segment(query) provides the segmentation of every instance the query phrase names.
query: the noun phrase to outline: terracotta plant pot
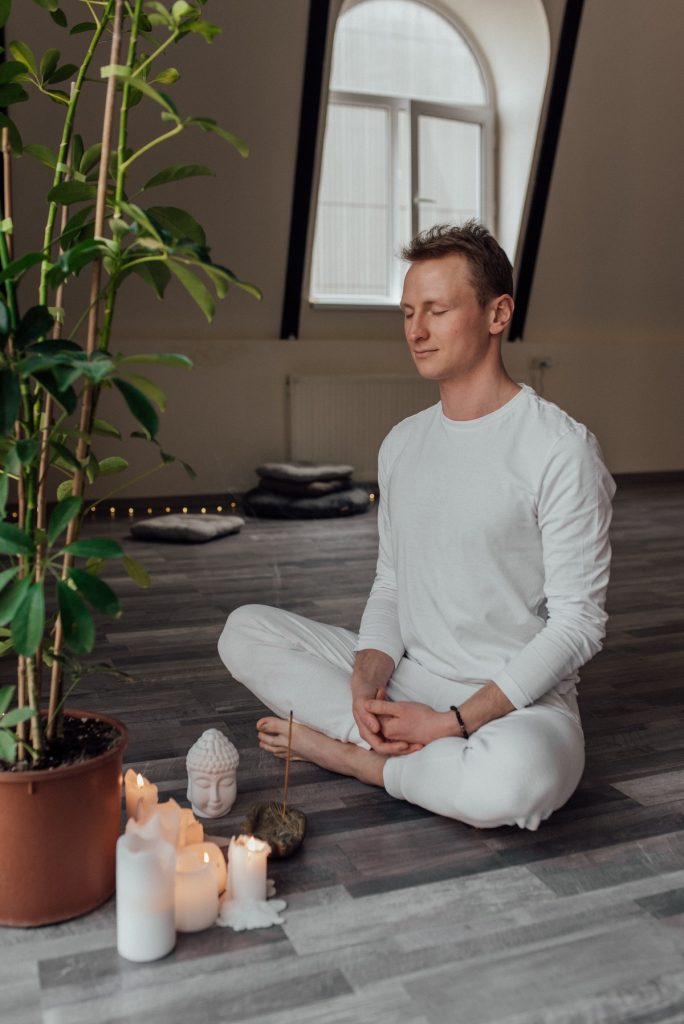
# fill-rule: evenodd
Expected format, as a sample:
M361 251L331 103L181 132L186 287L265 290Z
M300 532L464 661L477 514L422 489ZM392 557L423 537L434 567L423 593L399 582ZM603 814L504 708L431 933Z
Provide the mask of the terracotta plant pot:
M37 926L65 920L87 913L107 900L114 893L116 841L120 833L122 761L129 734L123 724L106 715L68 709L65 713L73 717L96 718L114 726L122 736L116 747L87 761L58 768L22 773L0 772L0 924L15 926Z

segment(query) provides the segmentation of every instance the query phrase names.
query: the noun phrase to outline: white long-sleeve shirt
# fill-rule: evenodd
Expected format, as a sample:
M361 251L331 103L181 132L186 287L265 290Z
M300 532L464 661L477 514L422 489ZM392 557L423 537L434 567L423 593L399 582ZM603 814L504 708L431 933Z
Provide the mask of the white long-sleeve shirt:
M437 675L455 680L494 681L517 709L531 704L554 686L560 694L576 688L578 669L600 650L607 619L604 609L611 554L609 533L615 484L593 434L554 404L539 397L531 387L522 384L522 390L497 411L473 420L455 421L445 416L439 403L397 424L383 441L379 455L379 550L375 580L363 615L356 649L380 649L398 662L404 654Z

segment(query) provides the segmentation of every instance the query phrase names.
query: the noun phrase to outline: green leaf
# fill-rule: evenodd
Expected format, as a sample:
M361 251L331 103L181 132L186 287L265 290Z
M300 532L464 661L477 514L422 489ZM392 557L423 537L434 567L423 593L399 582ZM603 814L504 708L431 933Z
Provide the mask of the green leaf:
M11 149L17 155L21 155L23 151L23 144L21 136L17 127L13 120L3 113L0 113L0 128L6 127L8 130Z
M0 0L0 28L5 26L10 15L11 11L12 0Z
M57 487L56 494L58 501L61 501L70 496L73 489L73 481L69 479L61 482Z
M192 360L183 354L158 353L160 354L142 354L123 357L120 361L120 365L131 363L138 364L156 364L172 366L187 369L193 368Z
M22 257L12 262L5 268L0 271L0 283L10 279L16 282L23 274L28 269L38 263L43 261L44 257L42 252L31 252L26 254Z
M28 656L34 655L42 640L45 622L45 610L44 591L42 583L31 583L22 602L16 610L13 617L11 631L12 644L17 654Z
M56 286L71 275L77 275L83 267L101 258L108 250L106 243L100 239L89 239L75 245L61 253L48 272L47 279L51 285ZM80 184L71 182L67 184Z
M19 383L12 370L5 368L0 371L0 432L5 436L12 431L14 423L18 416L21 398Z
M73 568L69 574L82 596L97 610L112 616L118 615L120 611L120 605L117 595L105 582L88 572Z
M0 758L9 764L14 764L16 759L17 741L13 733L3 729L0 724Z
M37 5L50 12L53 12L58 9L59 0L33 0Z
M127 381L120 378L113 378L113 382L120 392L133 416L138 420L152 438L156 437L159 427L158 416L149 400L142 392Z
M0 84L4 84L11 81L19 75L21 74L25 74L26 68L24 64L18 61L5 61L0 67Z
M93 205L89 205L79 210L68 220L64 230L61 235L59 240L63 249L68 249L77 239L86 222L94 209Z
M76 541L64 548L65 553L71 554L82 557L121 558L124 556L123 550L117 542L109 539L83 539Z
M173 84L181 78L180 73L176 68L170 67L158 72L151 81L153 83L165 85L169 85Z
M22 579L17 581L0 596L0 625L3 625L12 619L17 608L22 602L32 582L31 577L27 576Z
M13 695L16 689L14 686L5 686L0 688L0 715L4 715L12 700Z
M127 378L152 402L157 405L160 411L164 412L166 408L166 397L164 392L157 384L145 377L137 374L128 373Z
M0 721L0 728L6 729L14 727L20 723L27 720L33 716L33 710L29 707L16 708L7 713Z
M21 63L37 78L39 77L35 55L29 46L21 41L12 41L9 45L9 50L15 60Z
M171 9L171 15L176 23L189 14L196 14L195 8L186 0L175 0Z
M161 171L148 180L143 186L143 190L158 186L159 185L173 182L197 176L215 176L215 172L205 165L191 164L185 165L173 165Z
M64 13L61 9L57 8L54 10L50 11L51 18L57 25L63 28L67 28L68 24L66 17Z
M58 66L60 57L60 51L54 48L50 48L44 52L39 65L40 77L42 81L48 80Z
M51 371L33 373L32 376L59 404L68 414L72 414L75 410L77 401L76 392L71 388L62 389Z
M97 186L86 182L70 181L65 181L54 187L48 193L47 198L49 202L56 202L64 205L68 205L78 202L90 200L95 200L97 195Z
M191 22L187 27L190 32L201 34L209 44L212 42L214 37L222 33L222 29L214 24L204 20Z
M206 235L200 224L186 211L173 207L155 207L149 208L146 212L155 227L168 233L171 238L180 241L188 240L202 247L206 247Z
M59 610L64 630L65 643L77 654L85 654L91 652L95 638L95 628L91 614L82 600L64 581L57 581Z
M58 161L57 154L47 146L40 144L29 144L24 147L24 152L49 168L53 170L55 169Z
M49 77L49 84L53 85L73 78L80 68L76 64L66 63L59 68Z
M8 83L10 84L0 85L0 104L5 107L28 100L28 94L24 88L18 83Z
M124 569L130 578L140 587L146 590L150 585L150 576L147 570L136 560L129 556L124 556L122 563Z
M16 337L17 346L21 348L38 339L45 336L51 329L54 323L54 318L49 312L46 306L38 305L30 308L22 318L20 322Z
M185 123L197 126L205 131L216 135L227 141L244 157L249 156L249 146L241 139L225 129L221 128L214 119L205 117L193 117L188 119Z
M96 435L121 439L122 437L120 430L115 426L102 419L94 418L92 432Z
M33 542L31 537L24 531L12 524L8 523L0 523L0 553L7 554L33 553Z
M14 566L0 572L0 592L5 589L9 582L11 582L18 573L21 568L18 566ZM0 708L0 713L2 712L2 708Z
M163 299L166 288L171 277L171 274L167 266L162 261L152 261L145 263L139 263L132 268L132 272L134 272L149 284L154 290L159 299Z
M95 30L97 26L94 22L90 21L84 21L76 24L70 29L70 35L74 35L90 31Z
M83 499L80 497L67 497L56 505L52 511L49 519L47 531L49 545L52 545L73 518L79 514L83 506Z
M214 313L214 303L210 292L199 278L185 266L174 261L169 261L169 268L175 275L183 285L204 314L208 321L212 320Z
M59 458L69 469L73 469L79 472L82 468L80 463L74 454L64 445L51 439L50 446L53 451L57 454Z
M99 469L99 475L112 475L124 471L128 468L129 464L124 458L117 456L109 456L99 461L98 465Z
M30 439L22 439L17 441L15 447L18 459L23 466L29 466L36 458L39 452L39 444L36 440Z
M78 166L79 172L85 175L94 167L99 163L101 154L102 144L98 142L92 145L84 152L79 161Z

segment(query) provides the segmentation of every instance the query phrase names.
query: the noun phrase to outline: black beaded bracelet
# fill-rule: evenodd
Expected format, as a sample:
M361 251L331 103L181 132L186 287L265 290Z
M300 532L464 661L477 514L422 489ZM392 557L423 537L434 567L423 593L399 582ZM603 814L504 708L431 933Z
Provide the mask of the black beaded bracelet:
M463 736L465 739L469 739L469 734L465 726L459 710L456 706L451 706L450 710L454 711L459 723L462 730Z

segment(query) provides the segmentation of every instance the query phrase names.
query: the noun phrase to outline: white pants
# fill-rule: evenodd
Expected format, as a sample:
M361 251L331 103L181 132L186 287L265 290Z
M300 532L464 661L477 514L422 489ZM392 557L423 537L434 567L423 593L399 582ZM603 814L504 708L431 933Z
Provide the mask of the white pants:
M584 737L574 692L563 696L551 690L534 704L483 725L467 739L456 737L438 739L417 752L388 758L384 768L384 786L390 795L482 829L514 824L532 831L570 798L584 770ZM229 671L279 717L287 717L292 709L294 719L334 738L369 748L361 737L352 714L350 682L357 634L342 628L323 624L284 610L260 605L245 605L230 614L218 644L220 656ZM433 675L405 655L392 676L388 688L389 699L422 702L441 712L462 703L487 680L456 681Z

